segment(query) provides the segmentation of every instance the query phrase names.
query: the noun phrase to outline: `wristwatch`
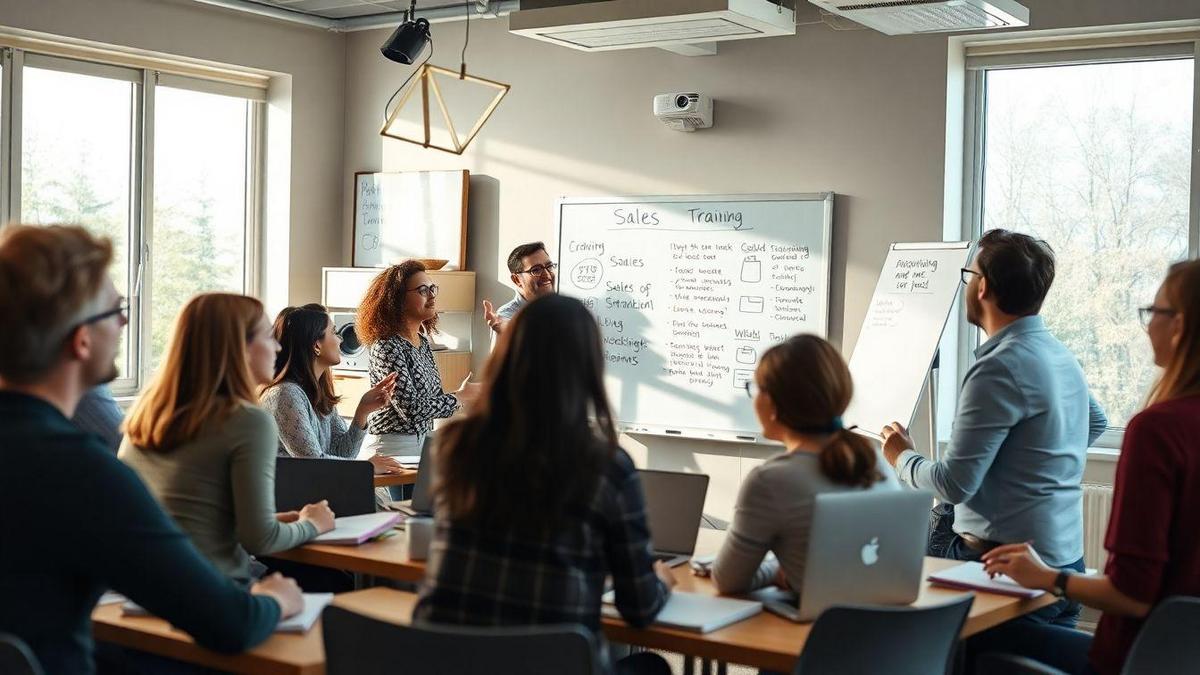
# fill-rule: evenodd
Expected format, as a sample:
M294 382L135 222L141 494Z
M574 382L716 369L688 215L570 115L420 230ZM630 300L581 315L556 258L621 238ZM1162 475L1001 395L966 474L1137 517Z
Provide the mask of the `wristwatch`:
M1053 587L1051 591L1054 596L1061 598L1065 598L1067 595L1067 587L1068 579L1073 576L1073 572L1063 568L1056 577Z

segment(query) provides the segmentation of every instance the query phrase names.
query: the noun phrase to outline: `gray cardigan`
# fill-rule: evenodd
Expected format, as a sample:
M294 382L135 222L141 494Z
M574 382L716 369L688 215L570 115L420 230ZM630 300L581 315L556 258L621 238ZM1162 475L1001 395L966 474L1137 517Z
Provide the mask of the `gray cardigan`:
M319 415L303 390L298 384L285 381L267 389L261 396L261 406L273 415L279 430L279 454L285 456L316 458L336 457L354 459L358 454L367 430L355 425L348 425L335 409L325 416Z
M774 456L748 474L739 491L732 524L712 569L713 580L721 593L741 593L770 585L781 564L790 585L798 589L805 570L814 498L818 493L855 491L864 489L833 483L821 472L818 455L804 451L793 451ZM882 478L868 490L899 490L899 483L893 470L878 451L877 467ZM775 558L764 560L769 550L775 554Z

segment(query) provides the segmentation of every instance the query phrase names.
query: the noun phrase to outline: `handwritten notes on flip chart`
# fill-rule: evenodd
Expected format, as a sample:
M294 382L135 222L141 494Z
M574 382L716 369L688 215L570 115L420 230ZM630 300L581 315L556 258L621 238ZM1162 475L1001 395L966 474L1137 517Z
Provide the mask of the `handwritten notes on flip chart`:
M851 356L849 365L855 384L855 397L843 417L848 424L856 424L865 432L878 433L884 425L895 420L911 424L930 367L960 286L960 269L967 264L971 250L969 242L936 242L932 243L893 244L884 263L860 334Z
M763 351L800 331L826 335L828 322L829 250L833 194L814 195L755 195L728 197L650 197L606 200L564 200L559 206L560 291L580 298L594 311L603 333L609 392L623 428L632 431L729 440L754 440L759 429L745 388Z

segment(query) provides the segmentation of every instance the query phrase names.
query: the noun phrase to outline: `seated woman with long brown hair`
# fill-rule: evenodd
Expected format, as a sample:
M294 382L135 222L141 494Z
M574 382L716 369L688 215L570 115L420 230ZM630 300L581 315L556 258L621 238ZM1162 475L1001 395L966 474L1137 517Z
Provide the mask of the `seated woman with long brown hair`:
M325 307L317 303L283 309L275 320L274 335L282 347L275 360L275 377L262 393L260 405L274 416L279 427L281 455L304 458L321 458L330 457L352 459L358 457L366 431L367 415L389 404L396 379L395 373L383 378L360 397L351 423L347 424L335 408L342 399L335 393L331 368L341 362L341 340ZM375 454L369 458L376 474L396 473L402 470L395 458Z
M656 618L675 582L667 567L653 563L640 483L631 458L619 447L604 384L604 358L596 320L579 300L551 294L531 301L506 327L489 362L483 390L468 416L443 428L435 455L435 534L414 618L438 623L484 625L582 624L600 637L601 600L607 575L612 575L617 610L630 625L643 626ZM617 673L670 673L664 660L652 653L642 653L618 662Z
M258 406L258 389L272 380L275 356L279 348L260 301L241 295L215 293L196 296L186 305L177 319L162 368L131 411L119 458L134 469L193 542L223 573L240 582L252 580L250 555L264 555L298 546L333 528L334 515L324 502L306 505L300 512L276 513L274 497L275 460L280 440L273 417Z

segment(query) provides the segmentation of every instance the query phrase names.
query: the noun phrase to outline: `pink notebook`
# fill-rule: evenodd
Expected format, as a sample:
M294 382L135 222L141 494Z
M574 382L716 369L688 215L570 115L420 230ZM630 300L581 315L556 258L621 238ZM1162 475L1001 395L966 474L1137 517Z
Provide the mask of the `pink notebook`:
M400 514L386 512L382 512L335 518L335 529L321 535L309 543L344 545L359 545L393 528L400 521Z
M967 562L930 575L928 579L932 584L963 590L973 590L1031 599L1044 595L1045 591L1023 587L1010 578L1002 575L992 579L985 571L981 562Z

